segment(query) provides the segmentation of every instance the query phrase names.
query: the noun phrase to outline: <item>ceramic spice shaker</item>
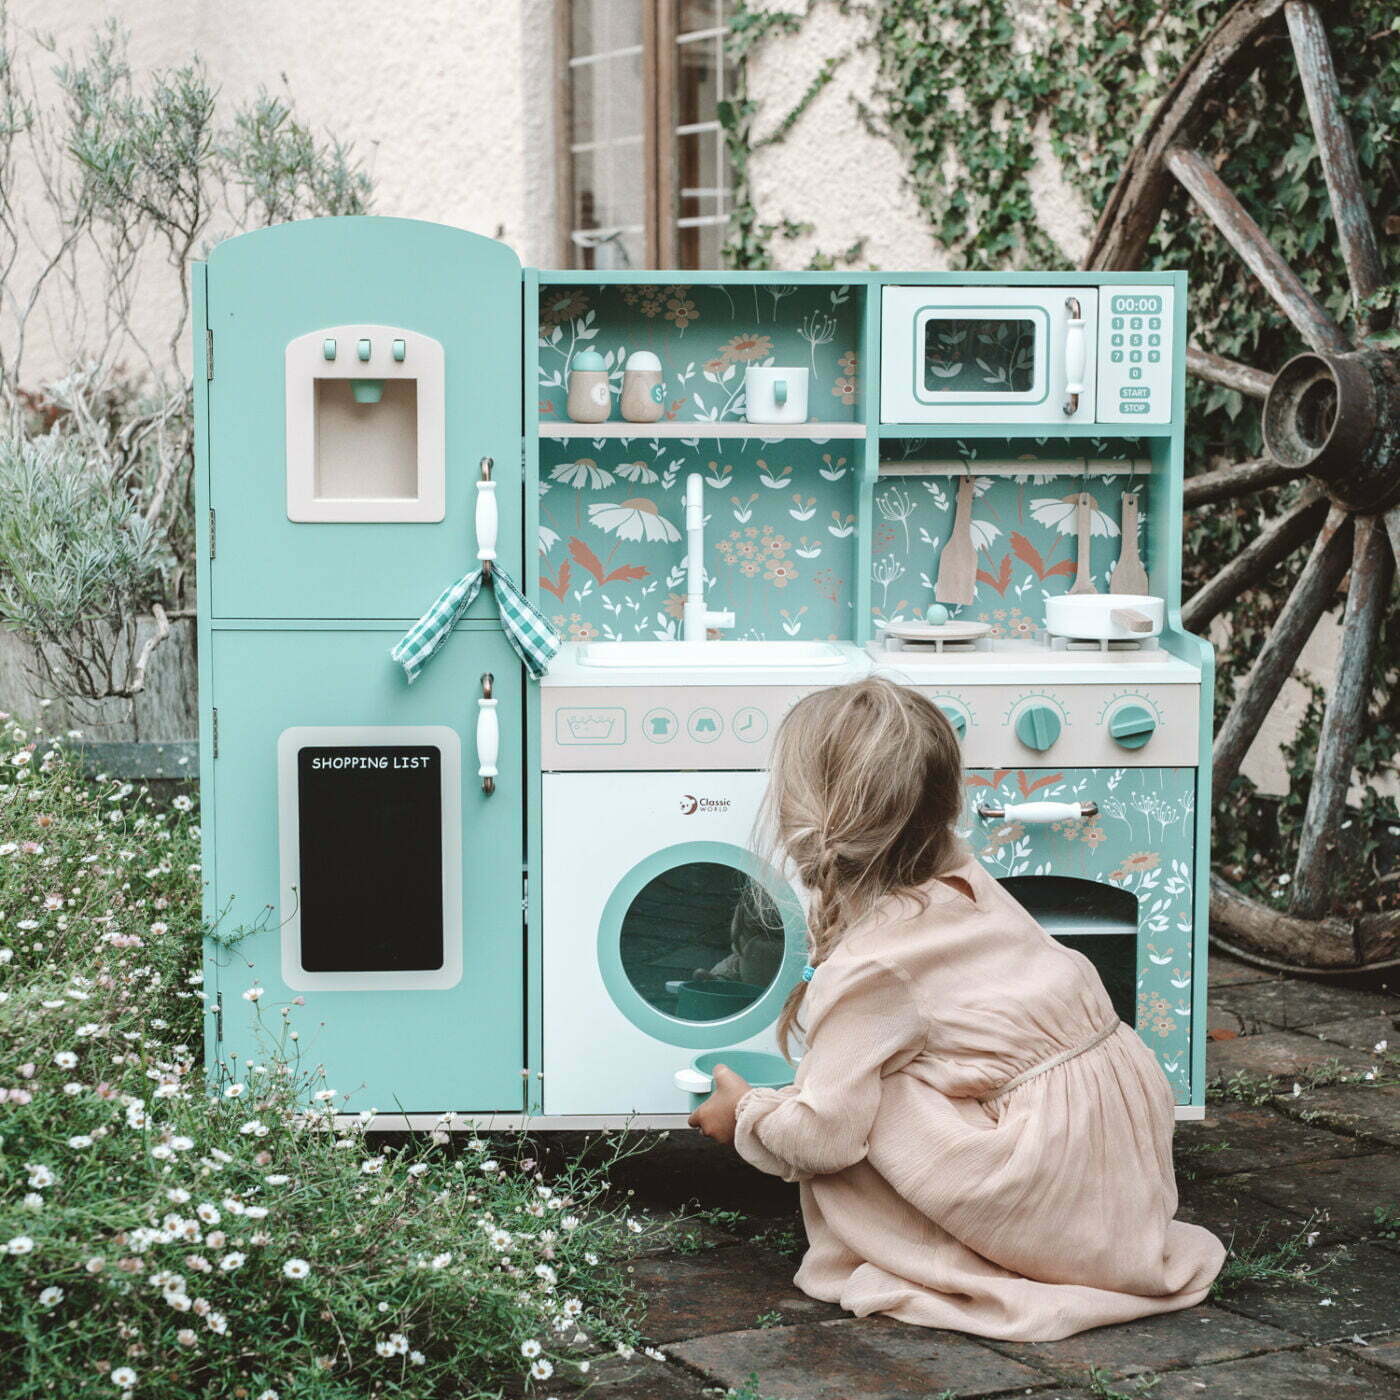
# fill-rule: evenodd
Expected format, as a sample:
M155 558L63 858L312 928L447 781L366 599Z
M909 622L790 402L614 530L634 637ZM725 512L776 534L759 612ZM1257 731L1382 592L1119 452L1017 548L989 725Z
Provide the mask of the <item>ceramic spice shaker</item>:
M574 422L593 423L607 421L611 411L611 392L608 372L602 354L593 350L584 350L574 355L569 371L567 409L569 418Z
M621 415L625 421L640 423L656 422L662 415L664 402L661 361L651 351L636 351L626 360L620 403Z

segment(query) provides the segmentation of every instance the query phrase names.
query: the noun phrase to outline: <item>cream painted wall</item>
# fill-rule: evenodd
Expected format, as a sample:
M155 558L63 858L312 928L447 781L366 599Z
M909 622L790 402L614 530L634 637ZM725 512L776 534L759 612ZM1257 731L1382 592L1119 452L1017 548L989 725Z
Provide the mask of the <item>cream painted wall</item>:
M83 47L92 30L116 19L130 34L130 56L135 72L177 66L199 56L230 106L264 89L290 99L299 118L318 132L350 142L374 177L374 212L444 222L505 239L527 264L555 262L554 239L552 0L421 0L395 5L369 0L68 0L9 0L11 27L50 34L60 54ZM160 344L171 325L179 293L169 272L151 267L145 275L136 326L142 338ZM25 361L30 382L67 368L69 333L58 325L39 329ZM52 92L46 61L33 63L38 80ZM42 55L26 37L21 44L29 56Z

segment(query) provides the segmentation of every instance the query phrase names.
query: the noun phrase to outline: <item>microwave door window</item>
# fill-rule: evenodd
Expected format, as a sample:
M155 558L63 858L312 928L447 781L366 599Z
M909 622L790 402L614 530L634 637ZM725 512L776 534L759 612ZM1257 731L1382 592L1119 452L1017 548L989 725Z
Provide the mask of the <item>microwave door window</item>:
M1036 374L1036 325L1033 320L1002 317L957 317L929 316L925 322L923 340L923 388L926 396L949 395L955 397L1025 395L1034 390Z

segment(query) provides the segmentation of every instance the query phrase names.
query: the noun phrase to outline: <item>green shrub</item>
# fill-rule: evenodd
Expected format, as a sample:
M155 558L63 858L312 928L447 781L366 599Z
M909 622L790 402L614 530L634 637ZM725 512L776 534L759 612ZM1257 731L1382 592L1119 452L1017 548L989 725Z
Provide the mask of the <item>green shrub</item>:
M198 826L187 797L163 809L128 785L83 779L56 746L0 719L0 1394L7 1396L246 1397L489 1396L511 1380L547 1395L550 1381L586 1378L587 1349L634 1341L622 1262L641 1227L601 1198L610 1161L565 1166L547 1181L524 1145L470 1141L455 1155L425 1139L390 1148L335 1120L332 1095L298 1119L322 1078L298 1061L294 1007L257 1002L268 1032L266 1056L214 1096L206 1094L202 1064Z

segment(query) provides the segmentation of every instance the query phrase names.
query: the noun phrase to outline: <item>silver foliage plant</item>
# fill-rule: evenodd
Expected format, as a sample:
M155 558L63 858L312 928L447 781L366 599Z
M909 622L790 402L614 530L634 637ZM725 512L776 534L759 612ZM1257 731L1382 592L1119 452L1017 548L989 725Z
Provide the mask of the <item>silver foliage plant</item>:
M345 144L319 138L296 118L287 100L264 92L242 105L229 106L197 59L181 67L137 74L128 63L126 34L115 24L94 33L81 52L59 54L50 40L14 29L0 0L0 624L23 633L34 645L33 689L82 708L134 697L145 684L148 661L176 618L193 613L192 394L183 352L190 326L189 262L225 236L292 218L367 212L372 195L369 176ZM25 373L26 352L37 338L67 347L68 371L53 382L36 382ZM137 309L171 302L174 310L158 337L139 333ZM156 622L138 647L138 620L147 614Z

